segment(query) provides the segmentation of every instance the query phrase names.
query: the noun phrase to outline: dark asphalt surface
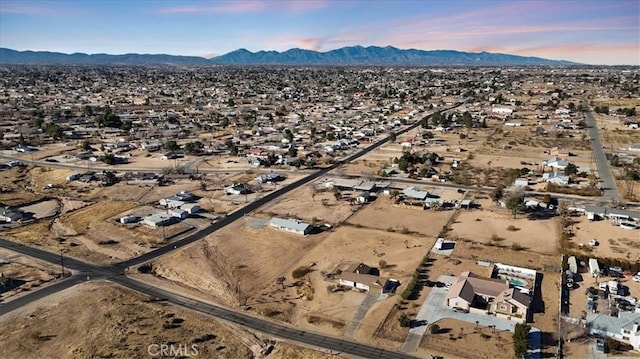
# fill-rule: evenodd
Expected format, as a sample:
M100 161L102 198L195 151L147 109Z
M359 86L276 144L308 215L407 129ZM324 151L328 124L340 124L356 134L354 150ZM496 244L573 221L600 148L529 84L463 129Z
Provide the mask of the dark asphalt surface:
M225 320L277 337L366 358L416 358L407 354L375 347L339 338L297 329L250 315L246 313L194 300L126 277L124 273L128 267L141 264L199 240L233 222L272 200L304 185L347 163L360 157L390 141L387 137L327 167L320 169L312 174L259 198L225 217L201 231L132 259L110 266L101 266L64 256L64 267L74 273L70 277L0 305L0 316L8 313L25 305L90 279L106 279L136 291ZM0 246L28 256L58 265L61 263L60 253L53 253L13 242L0 238ZM396 133L400 135L420 126L420 121L417 122ZM458 107L460 103L439 111L445 111Z
M587 100L585 99L582 104L584 114L588 129L596 164L599 177L602 182L603 196L607 197L613 201L618 201L620 198L617 186L602 145L599 132L595 118L590 108Z

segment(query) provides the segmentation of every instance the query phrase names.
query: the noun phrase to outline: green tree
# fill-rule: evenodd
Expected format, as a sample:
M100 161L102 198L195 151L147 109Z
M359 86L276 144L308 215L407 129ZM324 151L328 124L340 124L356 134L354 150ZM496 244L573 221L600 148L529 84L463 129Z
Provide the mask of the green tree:
M571 175L575 174L578 172L578 168L575 164L569 163L564 169L564 174L568 176Z
M110 171L105 171L102 179L102 183L106 186L110 186L116 183L117 182L117 178L114 172Z
M389 137L389 141L391 142L395 142L397 139L397 135L394 131L390 132Z
M64 134L63 130L61 126L55 123L51 122L50 122L46 124L44 129L47 134L52 138L56 140L63 138Z
M116 163L115 155L111 153L107 153L109 154L106 154L100 158L101 161L109 165L112 165Z
M502 186L498 186L492 191L491 196L492 200L497 203L498 202L503 198L504 194L504 189Z
M92 150L91 144L89 140L84 140L82 143L81 147L83 151L87 151Z
M513 195L507 199L506 203L506 207L513 213L514 219L516 218L517 214L518 213L523 212L525 208L524 203L524 197L519 194L515 194Z
M526 354L529 347L528 344L528 337L531 329L530 325L523 323L516 323L513 336L514 350L517 358L523 358Z
M469 111L465 111L463 114L461 121L464 126L467 127L472 127L473 125L473 119Z
M163 146L167 151L176 151L180 148L179 146L175 140L169 140L165 142Z
M290 157L297 157L298 153L298 151L296 147L292 145L292 146L289 147L287 154Z
M404 312L398 319L401 327L410 327L412 322L412 321Z

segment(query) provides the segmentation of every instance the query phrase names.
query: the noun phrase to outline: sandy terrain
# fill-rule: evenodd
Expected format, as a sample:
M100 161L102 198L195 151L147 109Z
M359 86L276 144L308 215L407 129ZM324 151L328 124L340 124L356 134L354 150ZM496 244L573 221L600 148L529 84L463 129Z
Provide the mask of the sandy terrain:
M509 358L514 357L513 341L512 332L496 331L492 329L480 326L476 328L476 324L450 319L442 319L435 323L440 326L440 334L430 334L429 328L420 346L418 353L425 356L434 354L434 350L437 352L447 352L446 358L450 358L450 354L456 355L452 358L463 358L467 359L476 358Z
M1 356L8 358L26 357L55 358L70 357L77 358L111 356L116 357L148 357L148 347L153 344L181 344L189 347L193 344L197 345L198 357L215 358L246 358L254 355L248 345L260 342L254 335L241 329L200 314L164 303L154 302L143 296L109 284L91 283L81 285L49 297L46 304L39 302L1 318L3 328L0 332L0 341L6 343L21 343L5 347ZM325 353L285 343L276 343L272 357L277 358L288 358L295 357L312 359L329 358ZM72 316L74 325L68 324Z
M261 207L260 212L266 215L271 216L289 217L294 216L310 223L316 221L334 224L345 220L350 217L359 206L352 206L346 199L337 200L332 192L328 190L316 191L312 185L306 185L273 202ZM348 192L344 192L344 198L346 198Z
M558 243L560 226L558 218L543 220L530 220L519 214L515 220L508 210L497 209L460 211L455 221L451 226L452 230L448 234L448 238L462 238L493 245L510 247L515 244L532 251L547 254L554 254L558 252Z
M52 265L5 249L0 249L0 272L2 276L11 280L9 283L10 289L4 288L0 293L0 301L6 301L19 294L40 286L53 280L60 274L61 268Z
M367 205L347 221L353 225L389 231L397 231L405 233L418 233L427 236L436 236L454 213L453 211L440 211L420 210L398 207L394 207L392 199L384 195L380 195L375 201Z
M583 247L595 256L600 257L618 258L629 260L640 260L640 243L637 242L640 235L640 230L629 230L613 225L608 221L589 221L586 216L582 216L572 218L576 222L573 226L575 236L571 238L571 242L576 246L581 243L586 245ZM588 244L591 239L596 239L600 242L597 247L588 248Z

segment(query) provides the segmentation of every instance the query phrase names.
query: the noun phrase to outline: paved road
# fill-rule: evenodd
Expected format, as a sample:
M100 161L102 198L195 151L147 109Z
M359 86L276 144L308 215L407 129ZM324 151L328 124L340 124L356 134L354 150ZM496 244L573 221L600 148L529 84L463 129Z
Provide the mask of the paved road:
M599 132L595 118L589 106L588 100L584 99L582 105L586 122L589 128L589 135L591 139L592 149L595 159L599 177L602 182L603 196L608 198L614 201L618 201L620 198L617 186L602 145Z
M127 268L153 259L201 239L240 218L272 200L312 181L339 167L364 155L388 142L389 138L387 137L366 147L330 166L317 171L252 202L230 214L221 220L196 233L130 260L107 267L87 263L77 259L65 257L65 267L77 272L70 277L33 293L0 305L0 316L20 307L91 278L107 279L136 291L168 301L175 304L197 310L210 315L239 324L247 328L257 330L278 337L367 358L414 358L407 354L366 345L347 340L296 329L284 325L248 315L247 313L209 304L172 293L132 279L123 275ZM0 239L0 246L27 255L55 264L60 264L60 254L50 252ZM396 133L400 135L420 126L420 120ZM445 111L462 105L457 104L440 111Z
M154 287L146 283L140 282L124 276L112 279L112 281L141 293L178 305L186 307L242 326L246 328L254 330L276 337L294 341L318 347L326 348L343 353L365 358L417 358L414 356L396 351L379 348L359 343L346 339L298 329L284 324L274 322L242 312L220 306L209 304Z

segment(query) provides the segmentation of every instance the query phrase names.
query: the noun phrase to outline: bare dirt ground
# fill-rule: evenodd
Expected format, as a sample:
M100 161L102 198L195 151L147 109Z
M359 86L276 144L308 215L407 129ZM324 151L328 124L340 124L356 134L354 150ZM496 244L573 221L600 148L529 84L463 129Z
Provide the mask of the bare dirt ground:
M347 221L353 225L389 231L397 231L403 233L417 233L426 236L435 236L442 230L442 226L446 224L453 214L453 211L442 211L418 210L393 206L393 201L389 196L381 195L373 202L368 204Z
M5 249L0 249L0 272L4 278L10 279L9 284L10 289L4 288L0 293L0 301L4 301L9 300L19 294L32 290L53 280L60 274L61 269L48 263L39 261Z
M573 226L574 234L570 241L575 249L580 244L584 245L582 250L586 253L591 253L595 256L600 257L616 258L628 260L640 260L640 243L637 242L640 235L640 230L634 230L624 229L618 226L612 224L608 221L589 221L586 216L581 216L572 218L575 222ZM593 239L598 240L599 245L595 247L588 246L589 241Z
M347 200L337 200L332 192L328 190L322 191L316 191L312 185L308 185L300 188L275 201L264 206L260 210L261 213L268 216L289 217L296 217L308 222L325 222L333 224L343 221L350 217L359 206L351 206Z
M513 340L512 333L507 331L496 331L492 329L465 322L452 319L443 319L434 323L440 326L440 334L431 334L428 328L427 333L421 343L418 353L425 356L434 354L434 350L438 352L446 352L447 359L452 354L459 358L507 358L514 357Z
M508 210L499 208L490 208L481 210L461 210L455 221L451 226L452 230L448 234L449 238L460 238L469 239L494 246L505 247L520 246L524 249L545 254L556 254L558 250L558 241L560 234L560 227L559 218L554 218L543 220L531 220L519 214L515 220Z
M1 356L8 358L26 357L55 358L70 357L77 358L111 356L116 357L149 357L148 346L154 344L168 344L197 345L198 356L209 358L252 358L256 354L247 346L258 342L254 335L239 328L179 307L151 300L146 297L112 285L99 283L81 285L54 295L46 303L38 302L1 318L0 342L18 344L5 347ZM329 358L326 353L286 343L276 342L272 357L277 358L288 358L295 357L312 359ZM69 318L73 318L73 325L69 325Z

